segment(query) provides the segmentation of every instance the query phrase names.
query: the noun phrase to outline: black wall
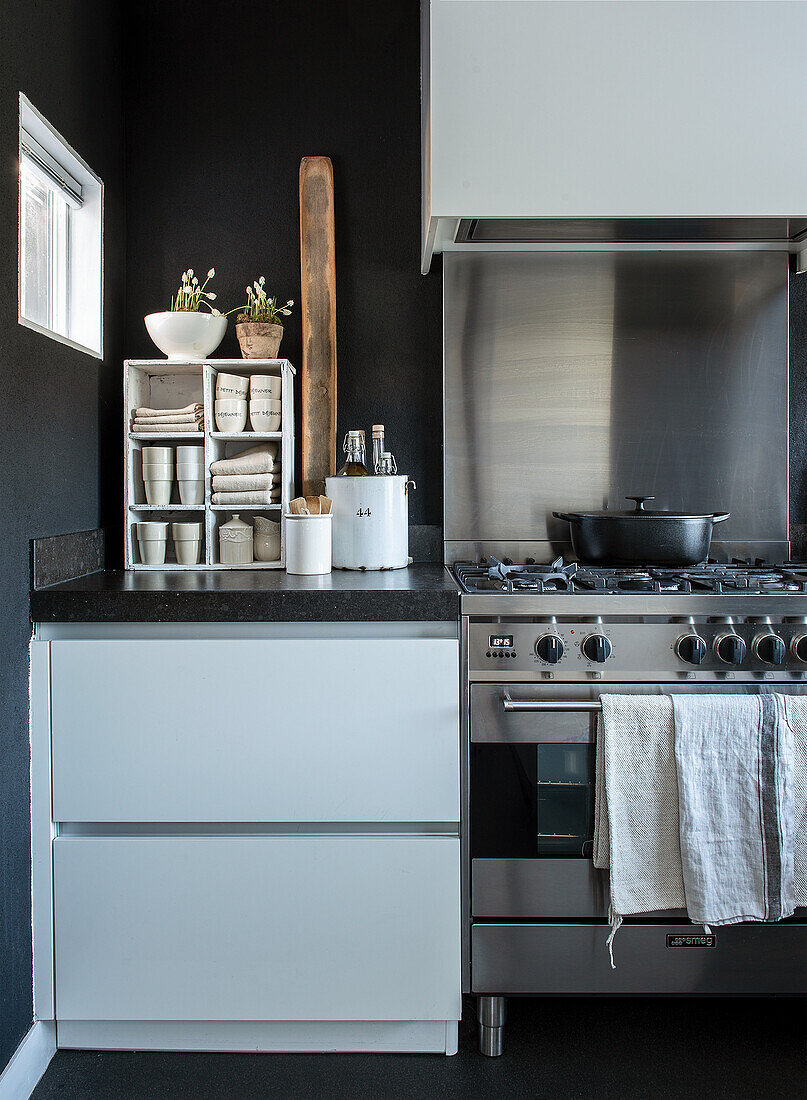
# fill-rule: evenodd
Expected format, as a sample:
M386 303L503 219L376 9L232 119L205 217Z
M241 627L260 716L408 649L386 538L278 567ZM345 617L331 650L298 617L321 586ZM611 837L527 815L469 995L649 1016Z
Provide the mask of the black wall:
M298 368L301 362L298 170L303 155L326 154L333 160L336 197L337 328L339 441L347 429L383 422L399 465L418 482L410 514L412 523L441 523L441 286L439 269L425 278L419 274L420 210L419 3L415 0L333 2L329 0L255 4L241 9L242 18L226 18L225 5L207 0L196 3L190 20L184 5L150 0L131 6L126 35L130 51L126 92L127 206L127 355L155 355L143 325L143 314L166 308L184 268L216 269L217 305L226 310L244 300L246 284L262 273L277 296L296 300L281 350ZM233 318L217 356L239 355Z
M117 402L122 351L123 251L121 25L116 5L102 0L28 0L4 5L0 53L0 383L0 603L3 612L0 639L0 1029L0 1071L32 1023L32 977L30 887L28 683L29 603L29 538L97 527L100 519L99 460L99 423L108 421L107 408ZM77 352L17 324L18 92L22 91L101 177L105 185L105 362Z

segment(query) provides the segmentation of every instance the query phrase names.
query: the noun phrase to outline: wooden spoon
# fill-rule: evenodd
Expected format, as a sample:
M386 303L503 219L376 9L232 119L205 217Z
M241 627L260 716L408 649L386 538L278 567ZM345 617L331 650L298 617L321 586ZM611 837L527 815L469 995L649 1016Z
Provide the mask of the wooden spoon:
M310 514L305 497L298 497L290 501L289 506L289 510L291 514L302 515L306 515Z
M333 501L326 496L319 496L320 514L331 514Z
M317 495L305 495L305 501L309 514L314 515L320 515L320 497Z

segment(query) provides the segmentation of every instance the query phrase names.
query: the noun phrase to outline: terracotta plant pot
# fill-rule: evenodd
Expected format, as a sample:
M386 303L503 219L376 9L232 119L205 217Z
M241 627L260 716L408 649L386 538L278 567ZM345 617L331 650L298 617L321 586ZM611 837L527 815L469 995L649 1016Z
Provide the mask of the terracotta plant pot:
M257 322L237 322L236 331L243 359L273 359L277 357L284 330L282 325Z

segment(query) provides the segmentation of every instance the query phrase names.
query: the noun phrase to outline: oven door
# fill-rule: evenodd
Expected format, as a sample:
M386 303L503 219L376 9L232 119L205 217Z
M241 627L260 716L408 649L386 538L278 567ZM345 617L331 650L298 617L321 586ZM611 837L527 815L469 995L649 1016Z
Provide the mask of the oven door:
M473 684L470 693L470 813L471 913L473 920L538 919L605 919L609 903L608 872L595 869L592 862L595 746L600 685L588 684L517 685ZM668 694L698 690L691 684L608 684L607 693ZM702 690L714 693L759 692L759 685L709 685ZM787 693L807 694L807 685L784 683L765 688ZM538 709L509 709L511 704L538 704ZM686 916L672 910L655 918ZM555 704L569 709L540 709Z

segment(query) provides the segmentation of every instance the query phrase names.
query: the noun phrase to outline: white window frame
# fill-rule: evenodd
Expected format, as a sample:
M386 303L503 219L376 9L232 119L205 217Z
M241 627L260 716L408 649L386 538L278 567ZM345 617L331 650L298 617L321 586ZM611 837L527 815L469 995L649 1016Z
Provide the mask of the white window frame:
M103 251L104 223L104 186L102 181L21 92L19 98L20 166L18 220L18 322L23 326L98 359L103 359L104 256ZM42 176L55 175L59 177L70 206L68 225L68 336L29 319L22 314L23 286L21 243L23 188L22 183L23 137L28 146L34 150L35 157L26 159L38 173L37 158L46 170Z

